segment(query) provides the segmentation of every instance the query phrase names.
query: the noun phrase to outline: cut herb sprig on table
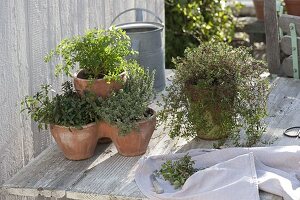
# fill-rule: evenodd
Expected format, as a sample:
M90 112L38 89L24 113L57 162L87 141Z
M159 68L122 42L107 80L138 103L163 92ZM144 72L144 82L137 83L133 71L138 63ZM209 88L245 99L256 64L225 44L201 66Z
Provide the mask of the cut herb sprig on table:
M190 155L186 154L185 156L176 161L168 160L163 164L162 163L161 169L154 172L157 177L161 177L165 180L170 182L174 187L176 189L177 189L183 186L187 179L192 175L200 169L198 169L194 168L195 161L192 160Z

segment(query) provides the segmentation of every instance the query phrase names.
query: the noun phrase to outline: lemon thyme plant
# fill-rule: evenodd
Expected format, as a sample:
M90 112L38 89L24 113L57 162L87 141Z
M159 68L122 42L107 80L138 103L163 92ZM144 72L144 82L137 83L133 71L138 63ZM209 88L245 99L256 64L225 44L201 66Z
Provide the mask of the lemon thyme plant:
M84 78L89 79L105 78L107 80L119 80L120 78L119 74L125 71L127 63L125 57L126 57L135 53L131 48L131 44L130 39L125 32L120 29L113 28L109 30L95 29L87 31L84 35L80 35L62 40L60 44L45 57L45 62L50 62L54 57L63 59L55 67L55 73L58 74L62 72L69 76L72 76L72 70L78 65L80 69L84 70Z
M53 98L51 98L51 91L53 91L50 85L42 85L41 90L32 96L26 96L21 103L22 111L26 111L30 115L33 120L37 122L39 128L47 128L47 124L52 124L64 126L69 127L73 127L80 128L85 125L93 122L97 121L97 107L100 107L101 102L94 94L90 93L86 93L85 95L81 96L73 90L73 87L71 82L68 81L62 84L62 93L58 94L55 94Z
M168 128L170 137L182 137L186 138L193 137L198 137L204 139L222 139L230 137L236 146L251 146L258 142L265 130L265 126L262 120L266 115L266 103L268 92L268 80L260 75L266 70L264 62L252 58L250 53L250 49L244 47L234 48L226 43L220 42L207 42L201 44L198 48L186 49L184 56L173 59L176 68L175 77L172 85L167 89L168 93L164 98L164 103L163 110L159 115L160 121L165 124L165 128ZM241 140L240 132L242 128L245 133L245 139Z
M154 73L150 73L149 71L142 68L135 62L131 62L128 66L126 73L127 80L126 80L124 88L118 91L113 94L108 98L104 100L101 107L99 107L100 118L109 123L117 126L120 130L119 135L125 135L133 129L137 128L137 122L141 120L146 119L150 117L154 114L147 108L153 96L153 89Z

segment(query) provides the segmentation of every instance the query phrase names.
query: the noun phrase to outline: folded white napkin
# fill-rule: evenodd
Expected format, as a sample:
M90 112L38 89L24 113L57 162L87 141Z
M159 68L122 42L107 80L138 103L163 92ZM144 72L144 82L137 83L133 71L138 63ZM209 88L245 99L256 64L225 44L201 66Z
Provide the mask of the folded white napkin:
M207 168L197 172L188 179L181 189L176 190L166 181L158 179L159 183L165 191L161 194L157 194L153 191L153 187L149 177L156 169L160 169L161 165L167 160L175 160L184 156L186 153L153 156L146 158L141 158L135 176L136 183L144 195L152 199L172 199L193 200L197 199L214 200L218 199L227 200L259 200L258 188L264 191L281 196L286 200L300 200L300 182L297 178L300 174L300 146L287 146L283 147L267 147L245 148L231 148L219 150L211 150L195 149L188 152L194 161L196 168Z

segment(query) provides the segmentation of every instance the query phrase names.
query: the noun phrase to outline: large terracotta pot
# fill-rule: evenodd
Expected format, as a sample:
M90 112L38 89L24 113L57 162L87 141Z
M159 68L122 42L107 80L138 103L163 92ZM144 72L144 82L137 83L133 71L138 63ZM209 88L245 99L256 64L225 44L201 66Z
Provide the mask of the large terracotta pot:
M105 122L100 122L98 126L98 128L99 138L104 137L106 137L111 138L119 153L120 154L124 156L136 156L144 154L146 151L150 140L155 129L156 123L156 118L155 111L151 109L152 116L149 119L138 122L138 126L137 130L132 130L129 134L128 132L125 136L119 135L119 130L117 127Z
M232 91L222 88L216 87L212 87L208 89L200 89L193 85L187 84L185 90L190 102L190 111L187 116L189 120L193 125L197 133L197 137L201 139L208 140L217 140L227 138L231 132L224 125L225 120L230 123L234 121L233 107L232 107L235 95L233 89ZM226 96L227 102L226 104L219 102L224 101L224 96ZM205 120L205 124L204 122L199 123L199 119ZM206 106L202 109L203 102ZM214 101L216 103L210 103ZM207 101L207 106L205 103Z
M97 128L96 123L92 123L82 127L82 129L72 128L62 126L54 125L50 125L50 129L51 133L59 147L63 152L66 158L72 160L80 160L87 159L93 156L95 148L97 144L98 139Z
M74 86L76 91L81 95L85 92L83 91L91 91L94 93L98 96L105 98L109 96L113 91L117 91L121 89L123 87L123 83L122 82L114 81L110 81L109 84L106 80L102 79L91 80L85 79L83 77L84 71L82 70L75 74L74 75ZM125 73L123 73L120 75L122 80L125 81L126 77L125 78Z
M264 21L264 0L253 0L254 5L256 13L256 16L259 21Z
M286 5L287 12L289 15L293 15L300 16L300 1L298 0L284 0Z

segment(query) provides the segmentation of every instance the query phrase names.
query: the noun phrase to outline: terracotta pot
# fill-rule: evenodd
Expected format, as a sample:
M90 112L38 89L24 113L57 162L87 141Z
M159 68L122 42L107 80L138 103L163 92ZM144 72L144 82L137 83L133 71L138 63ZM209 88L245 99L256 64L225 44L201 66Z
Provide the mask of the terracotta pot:
M298 0L284 0L286 5L287 12L289 15L293 15L300 16L300 1Z
M72 160L80 160L87 159L93 156L96 145L98 140L97 129L96 123L92 123L85 126L81 129L71 128L62 126L54 125L50 125L50 129L51 133L59 147L63 152L66 158Z
M106 80L102 79L91 80L85 79L83 77L84 71L82 70L78 72L80 73L75 73L74 76L74 86L76 91L81 95L85 92L83 91L91 91L95 93L98 96L105 98L109 96L113 91L117 91L124 87L122 82L114 81L112 81L108 83ZM120 75L122 80L125 81L126 77L125 78L125 73L123 73Z
M254 5L256 13L256 16L258 21L264 21L264 0L253 0Z
M214 140L223 139L229 137L230 131L225 129L222 125L226 117L227 120L232 118L232 121L234 116L233 111L234 111L232 106L233 104L235 95L234 90L230 90L220 87L212 87L208 89L200 89L193 85L187 84L185 90L190 102L190 110L194 112L188 112L188 117L195 129L197 133L197 137L201 139L208 140ZM203 119L205 119L207 123L206 127L201 126L198 124L199 116ZM204 102L208 102L204 114L202 109L200 110L199 102ZM218 103L224 100L225 95L228 101L226 105ZM212 101L217 103L210 103Z
M138 126L137 130L133 130L129 133L124 136L119 135L119 130L117 127L105 122L101 122L98 124L98 128L99 138L103 137L107 137L111 138L119 153L120 154L124 156L136 156L144 154L146 151L150 140L155 129L156 122L156 118L155 111L151 109L152 115L149 119L138 122Z

